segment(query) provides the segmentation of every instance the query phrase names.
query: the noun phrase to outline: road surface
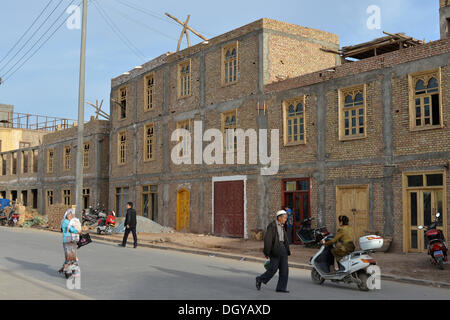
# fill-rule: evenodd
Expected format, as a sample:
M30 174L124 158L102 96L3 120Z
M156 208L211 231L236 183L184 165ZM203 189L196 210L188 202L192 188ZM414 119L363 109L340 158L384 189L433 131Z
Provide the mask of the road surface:
M416 300L441 299L450 299L450 290L382 280L380 291L360 292L355 285L339 284L327 282L320 286L313 283L310 278L310 271L290 268L289 273L289 294L275 292L277 276L258 292L255 287L255 277L264 271L262 263L249 262L183 253L174 251L143 248L132 249L130 242L126 249L111 243L94 242L79 250L79 254L82 279L81 290L70 291L65 288L65 279L56 273L63 263L63 252L61 240L61 234L30 229L0 227L0 282L6 289L0 299L115 299L214 300L218 299L235 300L264 300L291 299L295 300L316 299L343 299L347 300L370 299L412 299Z

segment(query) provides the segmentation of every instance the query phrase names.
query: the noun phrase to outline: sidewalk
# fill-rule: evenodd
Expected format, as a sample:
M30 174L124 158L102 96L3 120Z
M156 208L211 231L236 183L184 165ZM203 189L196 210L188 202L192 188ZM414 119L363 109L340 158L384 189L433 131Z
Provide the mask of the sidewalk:
M174 250L197 254L210 255L221 257L258 262L264 263L265 259L262 252L263 246L263 241L225 238L203 235L176 232L167 234L158 234L138 233L138 241L140 246L153 248ZM376 260L378 265L381 269L383 279L401 281L418 284L450 288L450 264L445 264L445 270L440 270L429 262L429 257L423 253L411 254L383 253L379 252L372 255ZM317 251L317 249L311 249L293 245L291 248L291 255L288 259L291 267L310 270L309 260ZM122 234L114 234L109 236L103 235L98 235L91 231L90 232L92 239L120 243L123 236ZM128 246L132 246L132 235L128 239Z
M0 267L0 281L2 288L0 291L0 300L80 300L89 300L90 298L79 293L75 290L70 290L63 288L26 276L15 271L7 270Z

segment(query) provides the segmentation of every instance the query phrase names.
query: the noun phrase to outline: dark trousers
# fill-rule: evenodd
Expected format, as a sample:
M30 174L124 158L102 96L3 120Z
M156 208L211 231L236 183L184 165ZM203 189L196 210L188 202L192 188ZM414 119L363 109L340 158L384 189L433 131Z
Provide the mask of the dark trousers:
M132 232L134 241L134 246L137 246L137 240L136 227L131 227L129 228L125 228L124 236L123 238L122 245L125 246L126 246L128 236L130 232Z
M288 278L289 271L288 266L288 259L287 250L284 244L280 244L280 257L270 257L270 264L269 268L265 273L258 277L258 280L265 284L266 284L271 280L279 269L279 277L277 286L276 290L280 290L282 291L287 290Z

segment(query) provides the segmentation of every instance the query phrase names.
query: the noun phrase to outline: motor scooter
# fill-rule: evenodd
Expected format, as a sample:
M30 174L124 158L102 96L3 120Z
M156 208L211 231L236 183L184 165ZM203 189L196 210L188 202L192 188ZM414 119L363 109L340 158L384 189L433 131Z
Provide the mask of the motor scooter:
M8 220L8 226L13 227L15 227L17 224L19 220L19 215L16 211L12 210L10 214Z
M112 211L108 215L107 217L106 214L102 212L99 215L99 217L97 229L97 234L101 234L101 232L103 232L108 235L111 235L116 224L116 218L115 213L116 212Z
M322 245L318 252L310 259L310 265L312 265L311 276L313 282L320 285L326 280L334 282L355 283L361 291L368 291L374 286L368 285L372 274L373 273L369 266L376 265L376 261L369 254L382 247L383 245L383 238L375 235L360 237L361 251L356 251L342 258L338 263L338 266L340 263L340 270L335 272L330 271L330 266L334 265L334 258L331 252L331 246ZM328 241L334 238L329 234L324 240Z
M436 220L430 225L426 227L422 226L417 227L420 231L426 228L425 236L427 241L428 255L430 255L430 259L431 263L438 266L442 271L444 268L444 262L448 262L448 257L447 253L448 251L448 247L443 234L441 230L437 229L438 224L441 222L442 217L440 213L436 213Z

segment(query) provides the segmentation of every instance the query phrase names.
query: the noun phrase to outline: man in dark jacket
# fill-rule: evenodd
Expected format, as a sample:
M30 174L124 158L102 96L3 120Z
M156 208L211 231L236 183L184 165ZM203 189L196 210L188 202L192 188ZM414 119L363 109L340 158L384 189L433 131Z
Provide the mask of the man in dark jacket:
M125 221L124 223L125 229L124 235L122 243L118 245L121 246L126 247L126 244L129 233L132 232L134 240L134 248L138 247L137 246L137 241L136 226L137 222L136 217L136 212L133 208L133 203L128 201L127 206L127 211Z
M287 219L287 215L286 211L282 210L278 212L277 211L276 220L269 224L264 238L264 254L266 258L270 258L270 265L267 271L256 279L256 286L259 291L261 287L261 283L267 284L279 269L279 278L276 290L277 292L290 293L287 289L288 277L288 257L290 253L288 238L287 233L284 228Z

